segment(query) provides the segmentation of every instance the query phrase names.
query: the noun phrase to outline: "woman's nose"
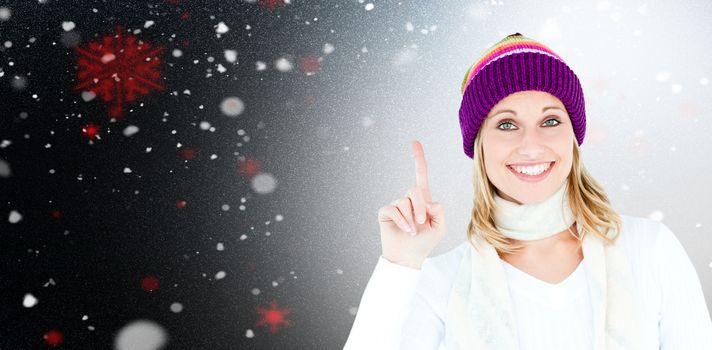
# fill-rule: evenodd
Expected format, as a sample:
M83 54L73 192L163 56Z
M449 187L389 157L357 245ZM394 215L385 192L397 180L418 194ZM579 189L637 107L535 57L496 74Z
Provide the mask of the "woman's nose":
M547 136L540 130L536 128L532 129L528 129L523 132L518 145L520 154L531 154L532 158L545 151L545 147L547 143Z

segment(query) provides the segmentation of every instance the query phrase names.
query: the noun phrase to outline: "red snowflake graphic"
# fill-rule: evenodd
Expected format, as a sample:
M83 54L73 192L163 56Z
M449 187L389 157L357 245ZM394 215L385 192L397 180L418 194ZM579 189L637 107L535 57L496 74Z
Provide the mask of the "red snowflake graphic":
M291 309L287 308L281 309L277 307L277 302L273 300L269 309L266 309L262 307L257 307L256 309L258 313L262 315L262 317L255 325L259 327L269 325L273 334L277 332L277 326L282 325L288 327L292 327L292 323L290 320L286 320L285 316L291 312Z
M152 89L163 90L163 86L158 83L162 75L158 70L161 60L157 55L163 51L163 47L153 47L149 44L139 40L133 35L123 33L122 26L117 26L115 35L105 35L101 42L96 41L90 42L86 48L76 47L78 72L78 84L72 88L76 91L82 90L90 91L101 97L104 102L109 102L113 104L109 110L109 115L113 118L119 118L123 113L123 104L134 101L139 95L147 95Z

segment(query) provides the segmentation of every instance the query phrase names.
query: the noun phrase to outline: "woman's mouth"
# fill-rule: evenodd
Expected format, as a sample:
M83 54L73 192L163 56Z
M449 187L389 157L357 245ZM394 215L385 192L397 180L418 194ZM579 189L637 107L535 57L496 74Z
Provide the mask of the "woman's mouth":
M547 177L553 168L556 162L550 162L547 166L546 162L536 166L523 167L507 165L507 168L513 173L520 179L527 182L537 182L542 180Z

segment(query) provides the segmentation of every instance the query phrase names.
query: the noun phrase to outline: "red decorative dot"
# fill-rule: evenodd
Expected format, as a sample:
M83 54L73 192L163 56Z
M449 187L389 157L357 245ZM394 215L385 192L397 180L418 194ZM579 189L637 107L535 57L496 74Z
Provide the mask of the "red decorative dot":
M271 12L272 11L278 7L286 6L284 0L259 0L259 4L264 7L268 8Z
M305 101L310 104L314 104L316 100L316 97L312 95L309 95L305 97Z
M53 210L52 210L51 214L53 218L58 219L62 216L61 212L59 210L55 209Z
M59 345L63 342L64 338L62 333L58 330L54 329L48 331L44 334L43 338L46 344L50 346L55 347Z
M703 110L701 105L696 101L688 98L683 98L683 100L679 103L678 110L679 111L678 115L682 117L689 118L698 116L702 114Z
M90 139L93 139L98 137L100 129L100 126L93 124L94 123L89 123L82 128L82 132L84 136Z
M181 155L184 159L191 160L195 158L196 151L191 148L186 148L181 151Z
M320 58L316 56L312 55L301 58L299 62L299 66L302 71L308 75L312 75L319 71L321 66Z
M178 209L182 209L186 207L187 202L184 200L180 200L176 201L176 206Z
M154 276L147 276L142 279L141 284L141 288L146 291L151 292L159 288L159 279Z
M186 20L190 19L191 15L189 11L185 11L181 13L180 17L182 20Z
M246 263L247 265L247 271L253 273L251 272L255 272L256 268L256 263L252 261Z
M250 158L246 158L245 160L240 162L239 167L239 172L245 176L249 178L254 176L260 172L261 167L261 163L254 159Z

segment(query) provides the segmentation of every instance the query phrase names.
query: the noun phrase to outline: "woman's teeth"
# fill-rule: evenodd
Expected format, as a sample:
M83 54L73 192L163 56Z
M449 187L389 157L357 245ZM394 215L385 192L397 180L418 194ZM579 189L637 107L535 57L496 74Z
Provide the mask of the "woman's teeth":
M548 163L547 163L535 166L510 166L511 168L520 173L523 173L529 175L538 175L542 173L548 169L551 166L552 162Z

